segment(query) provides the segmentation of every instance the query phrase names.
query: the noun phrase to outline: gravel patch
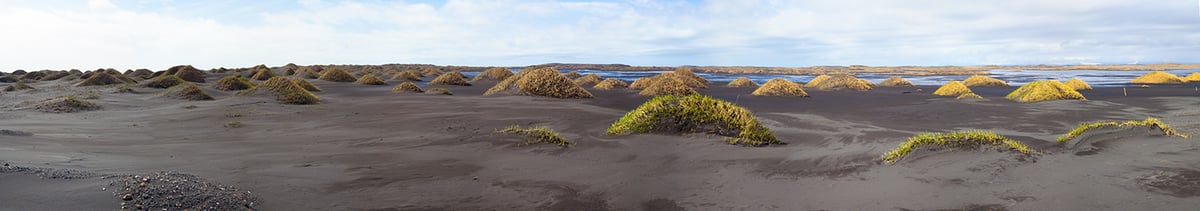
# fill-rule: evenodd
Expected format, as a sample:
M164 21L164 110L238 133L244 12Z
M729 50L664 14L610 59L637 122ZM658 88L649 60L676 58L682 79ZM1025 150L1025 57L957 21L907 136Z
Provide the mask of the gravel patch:
M100 175L90 172L77 170L63 169L56 169L36 167L23 167L7 164L9 163L0 164L0 173L19 173L36 175L42 178L49 179L82 179L95 177Z
M148 175L137 175L115 176L110 184L114 191L115 196L124 201L121 205L121 209L134 210L257 210L254 206L258 199L249 192L232 187L211 183L194 175L175 172L159 172Z

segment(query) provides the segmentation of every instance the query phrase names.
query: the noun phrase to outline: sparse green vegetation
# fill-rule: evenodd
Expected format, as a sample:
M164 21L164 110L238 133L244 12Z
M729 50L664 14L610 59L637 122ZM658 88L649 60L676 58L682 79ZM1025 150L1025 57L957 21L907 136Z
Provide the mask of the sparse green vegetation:
M375 76L371 74L367 74L365 75L364 75L355 82L356 84L369 85L388 85L382 78Z
M515 95L544 96L558 98L593 98L592 94L552 68L533 68L526 69L498 83L486 91L484 95L508 94Z
M321 75L318 79L327 81L336 82L355 82L357 79L352 75L345 70L340 68L330 68L322 71Z
M951 81L935 90L933 93L934 95L945 96L958 96L969 93L973 93L969 88L962 83L958 81Z
M517 125L513 125L496 132L526 136L525 144L540 144L542 143L553 144L564 147L569 146L571 143L564 137L558 134L548 127L542 126L527 128L522 128Z
M409 92L420 93L425 91L423 90L414 83L412 82L404 82L399 84L391 89L391 92L395 93L398 92Z
M232 75L223 77L216 82L212 86L213 88L218 90L227 91L244 90L249 89L255 87L253 83L240 75Z
M969 87L1005 87L1009 86L1007 82L997 79L986 76L978 75L973 75L962 81L963 84Z
M1002 136L990 131L976 130L969 130L965 131L955 131L947 133L922 133L912 137L891 151L884 153L881 157L884 162L891 165L907 156L914 150L918 148L934 146L939 147L962 148L975 148L983 146L999 146L1008 148L1024 154L1028 154L1032 152L1024 143Z
M727 87L741 87L756 88L760 85L752 81L746 77L740 77L736 79L727 84Z
M239 92L238 95L251 95L260 94L274 96L278 102L289 104L315 104L320 102L320 98L314 94L306 90L295 83L295 81L287 79L286 77L274 77L252 88Z
M482 72L471 80L472 82L479 81L501 81L510 77L514 75L512 71L507 68L501 67L494 67L486 70Z
M1138 84L1180 84L1187 82L1183 79L1173 74L1161 71L1154 71L1138 77L1132 80L1131 83Z
M837 74L839 75L830 76L819 81L814 79L815 85L812 81L804 86L806 87L815 88L821 90L849 90L866 91L871 89L871 85L869 82L857 78L852 75L846 74Z
M195 68L190 65L180 65L168 69L167 73L175 75L184 80L189 82L200 83L206 83L205 79L206 73Z
M452 72L443 74L430 81L428 85L447 85L468 86L472 85L467 81L465 80L466 76L457 70Z
M890 77L879 83L879 86L890 87L908 87L915 86L912 82L899 76L892 76L894 77Z
M731 137L725 141L731 144L739 144L753 146L759 146L783 143L770 132L770 130L758 122L750 111L746 109L729 102L701 95L689 95L683 96L667 95L653 98L627 114L614 123L607 130L607 134L650 133L656 132L663 133L684 133L701 132Z
M808 93L803 90L800 85L783 78L773 78L755 90L751 95L760 96L785 96L808 97Z
M224 127L227 128L239 128L243 126L243 124L239 121L238 121L234 120L236 121L231 121L225 124Z
M1073 88L1066 85L1056 80L1040 80L1023 85L1006 96L1006 98L1012 100L1020 102L1035 102L1055 100L1073 99L1086 100L1085 97Z
M1087 83L1077 78L1073 78L1064 83L1064 84L1073 89L1077 91L1092 90L1093 88Z
M1076 138L1086 132L1093 129L1109 127L1121 128L1140 127L1147 127L1153 129L1158 129L1164 133L1164 135L1180 137L1185 139L1189 137L1187 134L1179 133L1168 125L1156 118L1148 117L1147 119L1139 121L1137 120L1130 120L1122 122L1114 121L1099 121L1095 122L1081 123L1077 128L1073 129L1067 133L1062 135L1057 138L1057 142L1064 142L1064 143Z

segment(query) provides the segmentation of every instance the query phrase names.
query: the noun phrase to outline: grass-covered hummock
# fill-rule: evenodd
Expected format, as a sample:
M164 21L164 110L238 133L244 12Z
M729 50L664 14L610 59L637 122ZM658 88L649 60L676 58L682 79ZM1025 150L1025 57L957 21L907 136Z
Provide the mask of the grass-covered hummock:
M802 89L800 85L783 78L774 78L765 83L754 91L753 90L752 95L759 96L785 96L808 97L809 95Z
M1200 72L1194 72L1183 78L1183 79L1190 82L1200 82Z
M603 79L603 78L595 74L588 74L581 77L574 79L573 81L577 84L584 87L591 86L593 86L598 83L604 80Z
M402 82L396 86L391 89L391 92L395 93L398 92L406 92L421 93L425 91L423 90L414 83L412 82Z
M1079 91L1092 90L1093 88L1087 83L1077 78L1073 78L1064 83L1064 84L1073 89L1077 91Z
M607 78L593 86L594 89L605 90L622 89L628 87L629 85L625 82L615 78Z
M899 76L894 76L886 79L878 84L879 86L890 87L908 87L915 86L912 82Z
M316 104L320 102L320 98L316 95L303 88L296 84L296 82L285 77L273 77L252 88L239 92L238 95L254 95L258 94L275 96L278 102L288 104Z
M243 90L252 88L255 86L252 82L245 78L240 75L234 75L224 76L211 86L215 89L223 91L228 91Z
M828 79L831 78L830 76L822 74L823 75L819 75L812 79L808 82L804 84L803 83L803 87L808 88L814 88L819 84Z
M935 95L944 96L960 96L969 93L974 93L969 88L962 83L958 81L951 81L940 87L932 93Z
M162 96L169 98L175 99L195 101L206 100L213 100L214 98L210 95L203 91L199 86L194 83L188 82L183 83L172 87L163 92Z
M190 65L180 65L168 69L167 73L175 75L184 80L189 82L200 83L206 83L205 79L206 73L193 67Z
M1187 134L1179 133L1171 127L1160 120L1156 118L1148 117L1147 119L1139 121L1137 120L1130 120L1122 122L1114 121L1099 121L1095 122L1081 123L1077 128L1073 129L1067 133L1062 135L1057 138L1057 142L1064 142L1064 143L1076 138L1086 132L1093 129L1111 127L1119 128L1142 127L1147 127L1151 129L1157 129L1163 132L1164 135L1180 137L1185 139L1189 137Z
M857 78L852 75L846 74L837 74L839 75L829 76L822 80L818 81L814 84L810 81L811 87L807 83L805 87L815 88L821 90L847 90L866 91L871 89L871 85L869 82Z
M583 77L581 76L583 75L576 71L571 71L563 75L566 76L568 78L572 79L572 80L576 78Z
M292 78L291 80L299 86L304 89L311 92L321 92L322 90L314 84L302 78Z
M415 71L401 71L403 72L398 72L390 79L392 80L396 80L415 81L421 81L420 74L419 72Z
M471 81L473 82L480 81L494 81L498 82L503 80L514 75L512 71L507 68L501 67L493 67L488 69L487 69L474 77Z
M92 74L88 78L80 82L75 84L75 86L92 86L109 85L126 83L126 81L105 72L96 72Z
M372 74L366 74L361 77L355 82L356 84L369 85L388 85L382 78L375 76Z
M284 72L285 74L290 76L296 74L297 72L300 68L300 66L293 63L289 63L283 66Z
M701 76L698 75L693 72L694 68L690 67L680 67L675 69L672 73L676 74L677 75L690 78L702 84L706 84L710 83L710 82Z
M526 136L525 144L540 144L542 143L553 144L564 147L569 146L571 143L564 137L547 127L543 126L523 128L517 125L513 125L506 128L496 131L502 133L514 134Z
M1006 96L1006 98L1012 100L1020 102L1034 102L1071 99L1086 100L1084 96L1073 88L1062 83L1056 80L1040 80L1023 85Z
M320 77L323 69L319 66L314 65L312 66L304 66L299 70L297 74L301 76L300 77L308 79L316 79Z
M34 109L37 111L51 113L71 113L85 111L98 110L102 108L102 106L96 103L81 99L74 95L68 95L44 100L35 105Z
M1007 82L997 79L986 76L978 75L973 75L962 81L963 84L969 87L1005 87L1009 86Z
M486 91L483 95L517 95L540 96L559 98L593 98L592 94L553 68L528 68L498 83Z
M966 93L959 96L955 98L959 100L968 99L983 99L983 97L974 93Z
M275 77L275 75L270 69L265 67L266 66L260 66L262 67L258 67L254 68L257 69L255 73L251 77L251 79L255 80L264 81L269 79L273 77Z
M688 95L697 93L694 89L686 84L683 80L690 80L682 77L665 76L661 75L652 78L647 82L647 86L642 89L638 94L644 96L678 95Z
M667 95L653 98L625 115L614 123L607 130L607 134L652 133L689 133L700 132L731 137L725 141L731 144L739 144L753 146L759 146L782 143L768 128L759 123L749 110L729 102L701 95L689 95L683 96Z
M631 82L629 86L630 89L639 90L643 89L650 85L652 80L651 77L640 77Z
M922 133L909 138L905 142L900 144L897 148L883 154L881 158L886 164L892 164L904 158L917 148L928 147L970 148L975 148L983 146L1001 146L1025 154L1030 154L1032 151L1024 143L1002 136L990 131L976 130L969 130L965 131L955 131L947 133Z
M146 82L143 86L146 87L163 89L178 85L186 82L181 78L177 76L173 75L163 75L152 79Z
M760 85L752 81L746 77L740 77L725 85L728 87L739 87L756 88Z
M321 72L321 76L317 79L334 82L354 82L358 80L356 78L344 69L340 68L330 68Z
M430 88L427 90L425 90L425 93L429 94L438 95L453 95L453 93L449 90L444 88L436 87L434 88Z
M430 68L421 72L421 75L424 77L437 77L445 73L441 71L438 69L434 68Z
M6 87L3 91L10 92L14 91L30 89L30 90L35 89L35 88L29 85L23 81L17 81L17 82Z
M451 71L453 72L446 73L439 76L429 82L429 85L446 85L467 86L472 86L467 80L465 75L458 71Z
M1181 78L1176 75L1169 73L1161 71L1154 71L1138 77L1132 80L1131 79L1131 83L1138 84L1177 84L1186 83L1185 79Z

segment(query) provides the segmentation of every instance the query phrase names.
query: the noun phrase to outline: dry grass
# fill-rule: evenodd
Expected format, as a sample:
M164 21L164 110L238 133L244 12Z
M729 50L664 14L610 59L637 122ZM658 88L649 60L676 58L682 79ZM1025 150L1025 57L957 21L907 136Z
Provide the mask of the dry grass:
M1087 83L1077 78L1073 78L1064 83L1066 85L1077 91L1092 90L1093 88Z
M588 86L593 86L598 83L604 80L602 78L595 74L588 74L581 77L579 77L573 80L575 83L581 86L587 87Z
M437 69L428 69L420 73L424 77L437 77L445 73Z
M321 75L318 79L327 81L336 82L354 82L358 80L352 75L345 70L341 68L329 68L331 69L324 70Z
M1182 79L1192 82L1200 82L1200 72L1194 72L1185 77Z
M117 77L104 72L96 72L86 79L80 82L75 84L75 86L92 86L109 85L126 83L126 81L121 79Z
M399 84L391 89L391 92L395 93L398 92L407 92L420 93L425 91L423 90L414 83L412 82L404 82Z
M915 86L912 82L908 80L898 76L892 76L894 77L890 77L879 83L879 86L890 87L910 87Z
M702 77L694 73L693 70L695 68L686 67L682 67L680 68L676 68L673 72L674 74L690 78L702 84L706 84L710 83L709 81ZM697 87L692 87L695 88L699 88Z
M844 74L838 74L819 81L815 84L806 84L805 87L815 88L821 90L849 90L866 91L871 89L871 84L863 80L857 78L852 75Z
M397 80L416 81L421 81L420 74L419 72L415 71L405 71L401 72L397 72L391 79L392 80Z
M310 82L307 80L300 78L293 78L292 81L302 88L308 91L313 92L319 92L323 90L321 89L314 84Z
M80 99L74 95L63 96L44 100L35 105L34 110L42 112L53 113L71 113L85 111L98 110L102 108L102 106L96 103Z
M968 87L1005 87L1010 86L1006 82L998 79L992 78L987 76L977 75L973 75L961 82Z
M731 137L725 141L731 144L740 144L752 146L759 146L782 143L770 130L758 122L749 110L729 102L701 95L669 95L656 97L629 112L610 126L607 130L607 134L652 133L691 133L700 132Z
M629 86L630 89L639 90L643 89L650 85L651 81L652 81L651 77L642 77L634 80Z
M819 75L814 78L805 84L804 83L803 87L808 88L814 88L819 84L828 79L832 77L825 75Z
M364 75L355 82L356 84L369 85L388 85L382 78L374 76L375 75L369 74L365 74L367 75Z
M1168 125L1156 118L1149 117L1143 121L1131 120L1122 122L1112 121L1103 121L1084 123L1080 124L1077 128L1073 129L1067 133L1062 135L1057 138L1057 141L1064 143L1076 138L1089 130L1100 128L1114 128L1146 127L1162 131L1164 135L1180 137L1185 139L1189 137L1187 134L1179 133Z
M960 96L964 94L973 93L969 88L962 83L958 81L951 81L940 87L932 93L935 95L944 96Z
M1031 150L1024 143L1007 138L990 131L974 130L956 131L948 133L922 133L912 137L894 149L883 154L881 158L885 163L892 164L904 158L917 148L934 146L938 147L961 148L973 149L983 146L1001 146L1025 154L1030 154Z
M959 96L955 98L959 100L968 99L983 99L983 97L974 93L966 93Z
M628 85L626 82L619 80L615 78L607 78L593 86L594 89L603 90L607 90L620 89L628 87Z
M1138 84L1180 84L1187 82L1183 79L1173 74L1161 71L1154 71L1147 74L1138 77L1132 80L1131 83Z
M264 81L269 79L273 77L275 77L275 75L270 69L263 67L261 68L256 68L257 70L250 78L254 80Z
M568 78L573 79L578 78L583 76L578 72L576 71L571 71L567 73L564 75Z
M170 68L167 72L176 76L186 81L190 82L201 83L206 83L205 79L206 73L193 67L190 65L181 65Z
M212 85L213 88L218 90L225 91L246 90L255 87L253 83L240 75L230 75L221 78Z
M688 79L680 77L673 77L660 75L653 78L648 82L648 86L644 87L638 94L644 96L678 95L687 95L696 94L697 92L683 81Z
M751 95L760 96L785 96L806 97L810 96L802 89L800 85L783 78L773 78L755 90Z
M752 81L746 77L740 77L725 85L728 87L742 87L755 88L760 86L756 83Z
M9 92L21 90L30 90L35 89L34 87L30 86L23 81L19 81L6 87L3 91Z
M178 85L184 83L188 83L179 77L174 75L164 75L152 79L146 82L143 86L145 87L158 88L163 89Z
M528 68L498 83L486 91L484 95L508 94L513 95L544 96L558 98L593 98L592 94L552 68Z
M540 143L554 144L563 147L569 146L571 143L564 137L547 127L543 126L533 127L525 129L517 125L513 125L506 128L496 131L502 133L514 134L526 136L525 144L542 144Z
M214 98L202 90L199 86L194 83L184 82L184 83L174 86L167 90L163 92L162 96L169 98L175 99L195 101L206 100L213 100Z
M453 95L453 94L450 90L443 88L437 87L439 88L431 88L425 91L425 93L429 94L440 95Z
M314 94L297 85L295 82L284 77L275 77L263 82L255 87L239 92L238 95L268 95L275 96L277 101L286 104L315 104L320 102L320 98Z
M322 72L322 68L319 66L314 66L307 66L301 67L301 68L298 73L301 77L309 79L316 79L320 77L320 72Z
M514 75L512 71L507 68L499 67L494 67L486 70L482 72L471 80L472 82L479 81L494 81L498 82L508 78Z
M1006 98L1012 100L1020 102L1035 102L1055 100L1075 99L1086 100L1084 96L1073 88L1062 83L1056 80L1040 80L1024 85L1007 95Z
M467 76L458 71L451 71L453 72L443 74L430 81L428 85L447 85L468 86L472 86L469 82L465 80Z

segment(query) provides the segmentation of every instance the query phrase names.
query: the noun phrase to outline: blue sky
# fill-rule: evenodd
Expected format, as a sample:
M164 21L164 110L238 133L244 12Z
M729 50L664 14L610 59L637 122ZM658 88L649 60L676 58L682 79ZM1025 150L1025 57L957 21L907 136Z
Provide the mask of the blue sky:
M595 0L463 0L441 1L218 0L202 1L168 0L90 0L64 1L10 0L0 3L0 47L0 70L131 68L164 69L175 64L192 64L202 68L249 66L259 64L353 64L424 63L462 65L524 65L557 62L588 63L621 63L637 65L743 65L762 66L865 65L942 65L1126 63L1178 62L1195 64L1200 53L1200 5L1197 1L1061 0L956 1L948 0L879 1L863 0L718 0L709 1Z

